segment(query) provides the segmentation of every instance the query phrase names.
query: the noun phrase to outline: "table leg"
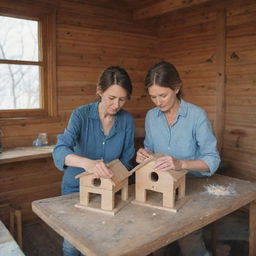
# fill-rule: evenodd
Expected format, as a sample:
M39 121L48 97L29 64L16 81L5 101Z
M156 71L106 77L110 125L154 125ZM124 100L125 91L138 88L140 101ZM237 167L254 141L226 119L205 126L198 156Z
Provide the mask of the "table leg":
M217 221L216 221L212 223L211 224L211 243L212 255L215 256L217 255L216 250L217 246L218 228Z
M255 256L256 254L256 201L252 202L251 202L249 206L249 256Z

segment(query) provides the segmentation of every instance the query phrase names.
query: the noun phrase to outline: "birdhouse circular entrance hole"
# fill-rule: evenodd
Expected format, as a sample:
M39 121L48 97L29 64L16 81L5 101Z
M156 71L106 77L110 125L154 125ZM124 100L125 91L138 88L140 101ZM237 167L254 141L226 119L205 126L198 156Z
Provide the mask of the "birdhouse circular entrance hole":
M158 174L155 172L151 172L151 173L150 177L152 181L157 182L159 178Z
M95 178L92 180L92 184L97 187L99 187L101 184L101 179L97 178Z

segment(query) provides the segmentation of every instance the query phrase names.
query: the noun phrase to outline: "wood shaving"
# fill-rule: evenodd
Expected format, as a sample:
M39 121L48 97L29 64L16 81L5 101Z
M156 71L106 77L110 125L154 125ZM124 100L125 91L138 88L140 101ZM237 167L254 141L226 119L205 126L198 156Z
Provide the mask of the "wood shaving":
M230 186L223 186L215 184L212 184L204 186L205 192L206 193L213 195L220 196L226 196L233 195L237 194L233 186L229 185Z

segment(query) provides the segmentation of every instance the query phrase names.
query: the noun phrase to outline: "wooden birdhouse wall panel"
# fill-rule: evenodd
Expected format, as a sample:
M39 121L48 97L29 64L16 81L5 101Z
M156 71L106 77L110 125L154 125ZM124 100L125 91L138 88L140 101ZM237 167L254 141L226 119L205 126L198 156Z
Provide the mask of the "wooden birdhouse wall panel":
M141 169L136 172L136 183L140 186L146 189L149 189L161 192L163 192L167 190L171 190L173 186L173 178L166 172L155 172L152 167L154 166L154 162L152 162L147 165L143 166Z
M87 176L82 176L80 179L80 186L97 188L102 189L104 189L111 190L113 186L112 182L108 179L98 178L96 178L92 175L85 175Z

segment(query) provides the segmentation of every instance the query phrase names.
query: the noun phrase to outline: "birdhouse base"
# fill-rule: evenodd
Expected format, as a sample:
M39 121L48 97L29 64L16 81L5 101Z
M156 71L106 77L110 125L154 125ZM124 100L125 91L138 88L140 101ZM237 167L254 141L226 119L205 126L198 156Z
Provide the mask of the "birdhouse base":
M188 198L186 197L182 197L184 198L178 200L175 202L175 206L172 208L164 207L163 205L162 194L158 192L154 192L149 190L147 190L147 198L146 202L142 202L135 200L134 199L131 203L138 205L159 209L171 212L177 212L188 200Z
M115 208L112 210L105 210L101 208L101 195L99 194L92 194L90 200L89 205L87 206L80 204L75 204L75 207L86 210L102 213L112 215L114 215L120 210L132 201L133 197L130 197L126 200L122 200L120 195L119 194L115 195Z

